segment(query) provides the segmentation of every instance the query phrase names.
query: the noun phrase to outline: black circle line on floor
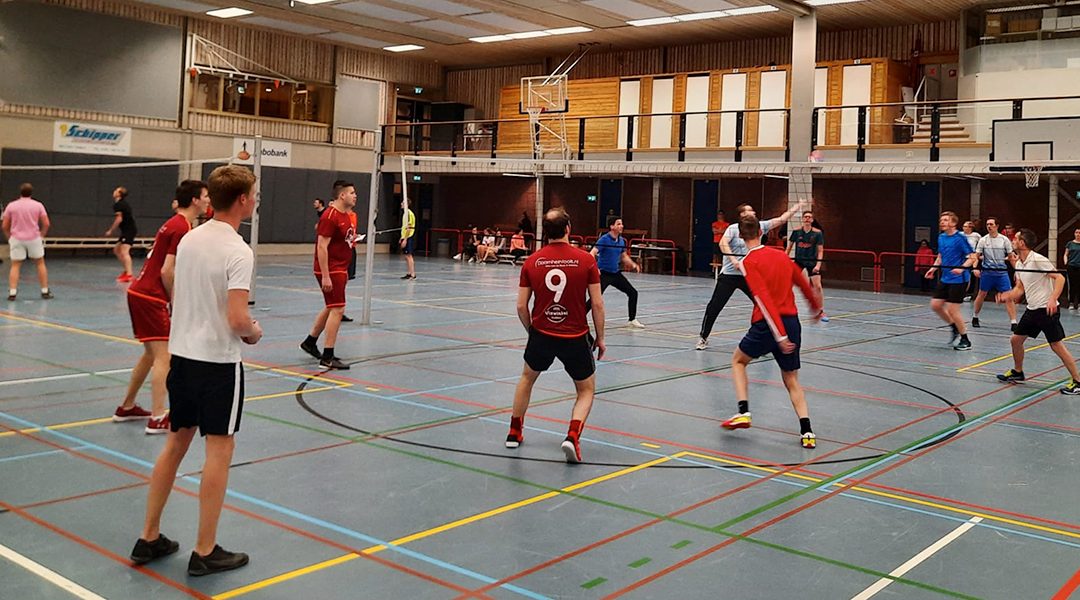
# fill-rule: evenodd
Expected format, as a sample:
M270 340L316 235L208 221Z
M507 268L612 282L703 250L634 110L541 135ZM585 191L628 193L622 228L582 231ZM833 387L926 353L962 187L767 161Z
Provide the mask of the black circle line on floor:
M307 412L318 419L356 433L374 438L409 446L459 454L528 462L566 464L564 459L528 457L458 448L403 439L390 434L382 434L353 426L330 417L314 409L304 398L304 390L315 376L311 376L299 384L295 397L298 404ZM821 461L802 461L791 463L772 463L748 465L728 465L722 466L698 464L682 465L654 465L648 469L729 469L791 467L848 463L874 460L885 456L889 453L877 454ZM957 416L958 424L966 422L966 416L962 409L943 396L914 384L880 375L824 363L802 361L817 366L839 370L874 378L921 392L946 404ZM730 365L719 366L616 387L597 393L608 393L678 379L729 369ZM941 327L933 327L914 331L868 339L850 341L835 345L811 349L805 353L816 352L936 330ZM944 442L959 434L963 429L958 428L948 434L910 449L909 452L919 451ZM638 466L638 464L585 461L579 464L590 466L626 468ZM353 365L380 359L385 357L374 356L349 363ZM462 420L482 417L482 414L461 415ZM427 353L446 349L425 349L415 353ZM560 401L573 397L568 394L566 398L556 398L551 400ZM394 353L399 356L412 353ZM497 409L500 413L506 409Z

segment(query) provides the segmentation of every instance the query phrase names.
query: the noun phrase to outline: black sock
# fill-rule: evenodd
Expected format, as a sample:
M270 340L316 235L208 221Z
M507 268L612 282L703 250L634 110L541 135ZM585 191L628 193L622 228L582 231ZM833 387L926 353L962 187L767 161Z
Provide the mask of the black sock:
M800 428L800 434L812 433L812 430L810 420L807 416L806 418L799 418Z
M742 401L738 401L738 413L744 413L749 412L748 401L744 400L740 400Z
M969 341L968 338L967 334L963 334L962 336L961 334L961 341Z
M317 345L317 338L310 335L308 335L305 340L304 343L306 345Z
M322 359L325 360L330 360L334 358L334 348L327 346L323 348Z
M954 324L949 323L951 324L950 325L951 329L954 334L958 334L960 332L959 331L958 327Z

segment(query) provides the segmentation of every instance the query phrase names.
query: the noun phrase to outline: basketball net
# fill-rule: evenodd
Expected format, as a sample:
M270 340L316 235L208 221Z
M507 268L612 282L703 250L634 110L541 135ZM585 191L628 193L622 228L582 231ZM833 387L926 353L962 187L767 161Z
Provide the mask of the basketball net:
M1031 165L1029 166L1024 166L1025 182L1027 188L1035 188L1039 187L1041 173L1043 168L1042 165Z

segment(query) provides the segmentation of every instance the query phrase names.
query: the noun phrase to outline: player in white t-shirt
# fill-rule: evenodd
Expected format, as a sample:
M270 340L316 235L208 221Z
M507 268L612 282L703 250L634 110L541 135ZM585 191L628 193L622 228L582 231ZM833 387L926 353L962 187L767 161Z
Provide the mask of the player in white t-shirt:
M964 222L962 226L962 231L969 243L972 249L975 249L982 236L975 229L975 223L969 220ZM978 275L973 272L969 281L969 285L964 300L966 301L971 300L974 295L979 291L979 286Z
M226 551L216 544L216 534L234 448L234 435L239 429L244 393L244 383L241 344L256 344L262 336L262 329L249 313L248 300L254 265L253 253L237 232L241 221L251 216L255 207L254 175L245 167L230 165L217 168L209 176L208 187L214 212L212 220L186 234L177 248L169 348L172 357L167 384L170 404L170 432L151 476L144 527L130 557L135 564L143 564L178 551L179 545L160 533L160 520L179 467L197 430L206 438L206 456L201 475L198 534L188 565L188 575L199 576L243 567L249 561L246 554Z
M1017 300L1026 293L1027 307L1011 337L1011 342L1014 367L996 377L1003 382L1018 382L1026 379L1023 371L1024 343L1027 337L1036 338L1040 333L1044 334L1049 345L1071 375L1071 381L1059 390L1062 394L1073 395L1080 394L1080 378L1074 358L1064 343L1065 333L1060 322L1059 299L1065 284L1065 278L1055 268L1052 262L1044 256L1031 250L1038 243L1035 233L1029 229L1022 229L1017 232L1013 244L1019 258L1015 264L1018 285L1010 291L997 294L997 301Z

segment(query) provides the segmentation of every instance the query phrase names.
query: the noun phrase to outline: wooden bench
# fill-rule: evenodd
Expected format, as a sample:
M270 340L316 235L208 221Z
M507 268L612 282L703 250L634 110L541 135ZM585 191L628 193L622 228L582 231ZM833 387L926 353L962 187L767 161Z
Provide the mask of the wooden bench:
M46 237L44 241L46 249L61 250L70 250L74 253L83 250L112 250L116 243L116 238L96 237ZM146 237L139 237L134 240L133 249L149 251L153 247L154 238Z

